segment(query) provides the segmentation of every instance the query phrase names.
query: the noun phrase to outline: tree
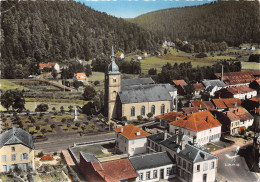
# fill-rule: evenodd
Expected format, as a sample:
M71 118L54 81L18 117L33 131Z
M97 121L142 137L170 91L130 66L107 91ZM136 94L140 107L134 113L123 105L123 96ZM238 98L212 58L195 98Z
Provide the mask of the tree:
M34 110L37 112L44 112L48 111L49 107L48 109L48 104L40 103L42 104L37 105L36 109Z
M53 68L51 74L52 75L55 80L56 78L58 75L58 74L57 70Z
M88 85L87 85L84 90L83 97L86 99L84 100L89 100L95 97L96 93L95 89L92 87Z
M92 115L96 113L95 110L95 106L93 102L89 102L82 107L82 111L83 113L88 115Z
M85 72L86 76L88 76L92 75L92 70L90 65L88 63L85 67Z
M48 117L47 119L46 117L45 122L48 123L49 121Z
M165 47L164 52L165 56L167 53L167 49Z
M55 106L54 108L53 106L52 111L55 112L56 110Z
M81 128L83 131L83 133L86 128L86 125L84 123L81 127Z
M61 122L64 124L67 122L66 118L62 118Z
M67 128L70 128L71 126L71 124L69 122L67 125Z
M99 85L100 83L101 82L96 80L94 83L95 86Z
M34 118L32 118L31 121L31 123L35 123L36 122Z
M78 128L79 128L81 124L78 122L74 124L76 125L75 126Z
M156 68L152 68L148 70L148 74L151 75L157 75L157 69Z
M127 117L126 116L122 116L121 120L123 121L127 121Z
M193 85L189 83L188 85L184 86L184 88L186 95L185 96L187 100L189 100L193 97L195 89L194 89Z
M71 104L69 107L68 105L69 112L72 112L73 110L73 106Z
M55 124L51 124L50 126L52 129L52 130L57 126Z
M81 86L82 82L78 81L79 80L74 80L73 85L74 88L77 89Z
M36 126L35 128L38 132L40 130L40 126Z
M1 95L1 105L5 108L6 108L9 113L9 109L11 106L13 111L15 110L19 112L21 112L24 108L25 110L25 101L24 97L23 92L17 89L15 90L8 90Z
M140 123L143 119L143 116L139 115L138 114L137 119Z
M65 112L64 107L62 105L60 108L60 111L63 115Z
M41 132L44 136L46 132L47 133L46 129L44 127L42 130L41 128Z
M147 115L147 116L149 119L150 121L150 117L151 119L153 117L153 113L149 112Z

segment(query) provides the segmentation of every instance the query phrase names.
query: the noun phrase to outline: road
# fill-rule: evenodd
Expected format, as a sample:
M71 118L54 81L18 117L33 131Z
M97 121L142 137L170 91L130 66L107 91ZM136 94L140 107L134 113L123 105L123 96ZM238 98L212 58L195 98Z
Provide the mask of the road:
M95 141L99 140L110 139L114 138L114 133L110 133L106 134L98 135L82 136L70 135L59 137L54 137L49 139L48 141L44 142L35 143L36 150L41 150L44 152L56 152L67 149L72 146L73 146L74 143L79 143Z
M217 154L218 158L217 181L230 182L260 182L260 179L254 173L250 172L245 161L243 157L240 156L235 154L236 148L233 148L219 154Z

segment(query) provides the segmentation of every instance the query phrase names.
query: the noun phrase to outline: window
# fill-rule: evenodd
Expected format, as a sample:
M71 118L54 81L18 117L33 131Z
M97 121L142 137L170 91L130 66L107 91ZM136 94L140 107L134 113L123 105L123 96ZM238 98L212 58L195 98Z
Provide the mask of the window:
M209 170L208 169L208 164L206 163L204 163L203 167L203 171Z
M167 170L166 175L169 176L171 172L171 169L173 168L167 168Z
M134 142L136 141L132 140L132 144L136 143Z
M181 165L181 158L178 158L178 165Z
M188 165L188 171L192 172L192 167L190 163Z
M116 82L117 78L115 77L113 77L113 82Z
M207 174L203 174L203 182L206 182L207 180Z
M113 91L112 97L113 96L115 99L116 95L116 91Z
M22 155L21 153L21 160L27 160L29 158L27 153L23 153Z
M186 169L186 162L187 161L183 160L183 168Z
M12 161L16 161L16 154L12 154Z
M135 107L132 107L131 110L131 116L135 116Z
M154 116L155 114L155 105L152 105L151 108L151 112Z
M13 153L15 151L15 147L14 147L11 148Z
M150 171L149 171L147 172L146 173L146 179L150 179Z
M157 176L157 170L154 170L153 173L153 178L157 178L158 174Z
M139 180L143 180L143 173L140 173L139 176Z
M197 165L197 172L200 172L200 165Z
M211 164L210 169L214 169L214 162L215 161L211 162Z
M163 103L161 106L161 114L164 114L165 112L165 105Z
M2 161L5 162L7 161L6 155L2 155Z
M7 169L7 165L3 165L3 170L4 172L8 172Z
M142 106L141 109L141 115L144 116L145 114L145 106Z

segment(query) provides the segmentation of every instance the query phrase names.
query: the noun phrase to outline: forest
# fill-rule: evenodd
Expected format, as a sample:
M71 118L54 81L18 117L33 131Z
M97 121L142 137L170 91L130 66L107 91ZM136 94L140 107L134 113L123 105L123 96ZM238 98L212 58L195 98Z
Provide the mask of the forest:
M127 19L128 21L136 23L141 26L158 34L162 40L174 41L178 38L182 40L195 41L205 40L209 42L220 42L225 41L230 46L237 46L242 43L260 43L260 34L259 11L259 2L255 1L219 1L203 5L179 8L172 8L164 10L161 10L145 14L133 19Z
M39 0L35 1L1 1L1 51L2 61L1 68L1 78L25 78L34 73L39 62L52 62L65 63L77 59L89 60L95 58L102 57L111 55L111 48L113 44L116 51L121 51L128 53L138 50L154 51L158 49L159 38L153 33L140 27L133 23L128 22L121 18L117 18L94 10L80 3L73 1L50 1Z

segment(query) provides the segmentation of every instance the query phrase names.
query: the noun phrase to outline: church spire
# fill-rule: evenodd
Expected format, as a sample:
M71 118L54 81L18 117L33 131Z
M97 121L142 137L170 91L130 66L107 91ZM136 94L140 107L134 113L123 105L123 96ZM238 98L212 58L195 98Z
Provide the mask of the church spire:
M114 49L112 45L112 52L111 57L115 57L114 53Z

